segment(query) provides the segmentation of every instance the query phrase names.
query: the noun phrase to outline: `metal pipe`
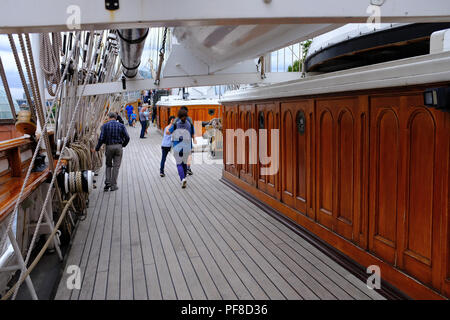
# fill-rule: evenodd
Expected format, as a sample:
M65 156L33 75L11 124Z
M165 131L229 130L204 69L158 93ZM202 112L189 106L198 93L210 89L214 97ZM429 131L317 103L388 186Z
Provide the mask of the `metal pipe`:
M146 38L148 34L149 28L140 28L138 29L122 29L118 30L118 34L120 39L120 52L121 63L123 68L123 72L124 76L128 78L132 78L136 76L138 72L138 68L140 64Z

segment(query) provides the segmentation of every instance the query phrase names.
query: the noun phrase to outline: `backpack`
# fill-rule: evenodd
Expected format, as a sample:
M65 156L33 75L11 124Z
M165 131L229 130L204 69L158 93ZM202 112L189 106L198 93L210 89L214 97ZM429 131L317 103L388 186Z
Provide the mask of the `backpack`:
M189 117L188 116L186 123L189 123L190 127L188 128L191 130L188 130L191 135L191 139L192 138L192 134L191 133L193 126L192 119ZM173 125L174 131L173 131L174 133L176 129L177 131L177 125L178 123L182 124L180 119L178 118L176 118ZM172 136L172 141L176 141L173 135ZM187 128L183 128L181 129L186 129L187 131ZM183 140L179 141L180 142Z

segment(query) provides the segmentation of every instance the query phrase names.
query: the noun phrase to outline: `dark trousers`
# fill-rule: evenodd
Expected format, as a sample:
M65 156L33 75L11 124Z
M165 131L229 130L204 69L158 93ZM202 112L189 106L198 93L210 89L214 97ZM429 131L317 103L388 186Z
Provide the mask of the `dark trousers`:
M133 114L127 114L128 118L128 122L131 127L132 122L131 115Z
M151 123L154 123L154 121L156 118L156 114L154 113L152 113Z
M187 165L183 162L179 164L177 164L177 168L179 176L181 181L184 179L185 179L187 170Z
M105 186L117 186L117 179L119 172L119 170L121 163L123 151L121 144L116 144L112 145L107 145L105 150L106 160L106 173Z
M187 164L183 161L186 159L183 159L183 150L179 151L180 150L174 150L174 152L178 152L179 158L178 160L175 154L177 169L181 182L185 177L186 179L187 168Z
M162 146L162 157L160 167L160 173L164 173L165 164L167 156L171 149L171 147L166 147Z
M146 120L142 121L142 120L140 121L141 125L141 129L140 138L144 138L145 133L147 124L147 121Z

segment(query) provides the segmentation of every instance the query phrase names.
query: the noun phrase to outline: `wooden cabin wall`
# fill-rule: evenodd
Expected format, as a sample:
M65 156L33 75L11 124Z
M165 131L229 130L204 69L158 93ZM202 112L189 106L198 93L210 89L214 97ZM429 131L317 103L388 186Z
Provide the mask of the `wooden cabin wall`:
M23 136L23 134L17 131L14 124L0 124L0 141L3 141L16 138Z
M280 129L279 172L271 176L259 176L261 165L259 160L257 165L224 163L224 177L322 238L361 264L367 266L369 261L381 261L384 268L381 275L412 297L426 297L430 290L418 290L404 274L410 275L426 288L430 288L446 297L450 297L450 224L449 220L450 148L450 114L423 106L422 89L383 93L367 92L363 94L325 96L256 102L245 102L225 105L224 116L224 129L226 142L226 129L259 129L263 124L266 129ZM298 132L297 121L300 112L307 119L304 133ZM245 147L245 156L248 160L249 143L246 138ZM229 151L224 145L224 162ZM234 142L236 151L237 138Z
M210 106L206 105L195 105L191 106L188 106L188 114L194 122L197 121L207 121L211 120L215 118L222 118L222 113L223 107L215 105ZM168 124L168 119L171 115L177 117L178 112L181 106L158 106L158 114L159 118L158 123L158 127L161 129L165 128ZM206 130L203 128L202 135Z

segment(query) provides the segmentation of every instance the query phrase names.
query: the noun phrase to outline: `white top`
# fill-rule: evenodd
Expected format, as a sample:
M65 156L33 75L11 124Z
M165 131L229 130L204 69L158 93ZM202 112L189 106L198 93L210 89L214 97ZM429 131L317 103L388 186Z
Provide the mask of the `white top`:
M246 101L320 94L393 87L417 85L431 83L450 81L450 52L444 52L440 53L424 55L367 66L312 76L297 80L253 88L226 92L220 102L227 102Z
M183 100L178 100L158 101L156 105L159 106L182 106L203 105L209 105L207 106L215 105L219 106L220 104L216 99L188 100Z

